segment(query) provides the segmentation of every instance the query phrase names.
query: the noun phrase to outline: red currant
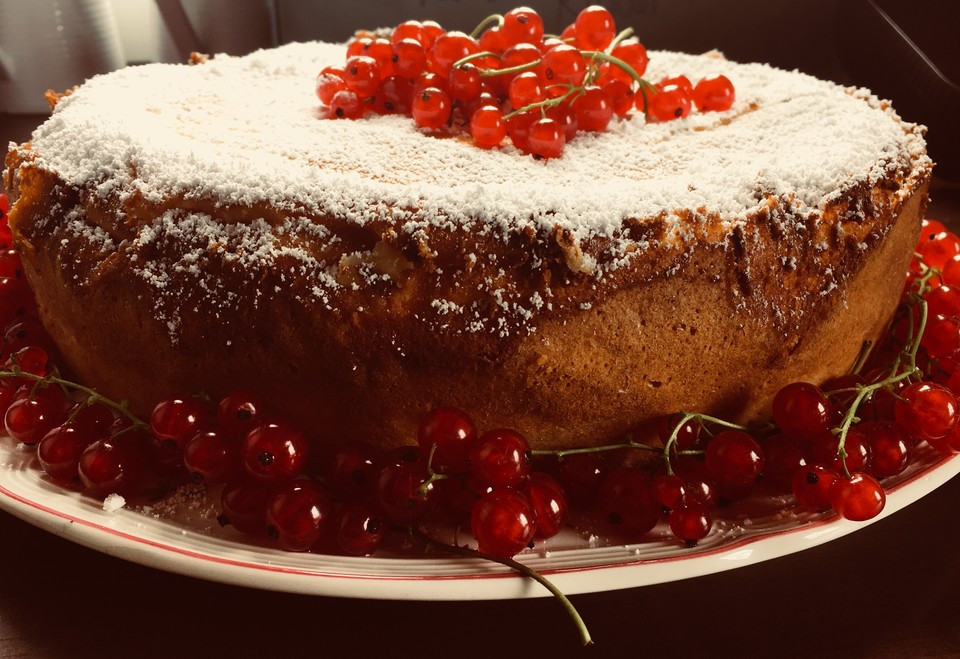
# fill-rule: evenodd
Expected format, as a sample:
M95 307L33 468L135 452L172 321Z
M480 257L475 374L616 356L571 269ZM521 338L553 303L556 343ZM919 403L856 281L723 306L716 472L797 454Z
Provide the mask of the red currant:
M394 44L406 39L415 41L417 43L422 45L424 41L424 27L421 22L414 20L408 20L398 25L393 31L391 39Z
M908 386L901 391L895 406L896 422L909 434L919 440L937 440L947 436L957 423L958 417L958 408L957 399L951 391L942 385L929 382L919 382Z
M601 132L605 130L613 115L613 106L610 98L600 87L589 86L584 89L583 94L575 99L572 106L577 115L580 130Z
M350 90L342 90L335 93L330 102L330 116L340 119L356 119L363 115L364 110L363 105L358 95L354 92Z
M48 398L33 395L15 400L9 405L4 417L5 427L8 435L18 442L29 445L37 444L48 432L61 423L63 419L63 409Z
M867 471L872 475L878 478L883 478L899 474L905 469L909 461L912 443L904 431L897 425L887 422L878 422L866 421L857 425L866 438L870 449L870 462Z
M535 514L536 524L536 530L535 537L540 538L549 538L560 532L564 525L568 516L569 510L567 499L560 483L552 477L542 472L535 472L530 474L527 484L527 492Z
M547 52L543 57L543 77L548 84L564 84L579 85L583 82L587 68L586 60L580 51L573 46L561 44Z
M267 506L274 493L272 488L241 481L226 484L221 494L221 514L219 521L221 525L230 525L243 533L253 535L261 535L265 533L266 527L265 515Z
M509 96L510 102L514 109L521 109L531 104L545 100L545 95L540 77L537 73L530 71L526 71L515 76L509 86Z
M861 472L852 473L850 478L838 478L830 488L830 502L835 511L843 518L854 521L864 521L875 517L883 510L886 498L883 488L873 477Z
M394 524L406 524L418 520L432 509L436 502L435 488L433 484L426 485L428 476L424 467L420 462L404 462L406 463L388 465L380 470L377 480L377 498L386 519Z
M745 432L737 430L726 430L717 434L706 447L706 465L709 472L719 484L736 485L746 485L754 482L762 471L764 460L763 451L755 439Z
M944 231L933 236L928 241L922 241L918 246L917 250L925 264L931 267L942 269L949 260L960 254L960 238L954 234L948 231Z
M562 483L564 490L571 502L584 507L593 503L600 486L609 472L609 468L607 464L599 455L587 453L567 456L560 462L557 474L558 480Z
M628 539L639 539L655 526L661 515L661 506L654 496L650 477L641 469L630 467L621 467L609 473L600 485L595 506L596 517L615 535L622 536Z
M693 89L692 98L700 112L717 111L725 111L730 109L735 99L735 92L732 82L725 76L721 74L714 74L701 79Z
M785 435L802 440L807 440L828 428L834 414L832 406L819 387L805 382L795 382L785 386L778 391L773 400L772 411L774 420Z
M706 506L696 501L689 501L683 506L673 509L669 516L669 525L672 532L676 537L691 546L708 535L713 523L710 513Z
M262 401L259 397L246 390L236 389L229 393L220 400L217 409L217 422L227 433L239 439L244 437L261 421L264 414Z
M368 56L354 56L347 59L344 74L344 80L348 89L353 92L361 99L373 96L379 88L381 79L380 71L377 60Z
M650 112L658 121L668 121L686 117L691 109L691 99L689 94L681 87L674 85L668 85L658 92L652 95L649 99Z
M348 441L337 448L325 465L323 473L325 484L334 496L340 500L353 501L369 497L374 491L379 468L377 451L373 446L365 442L355 441Z
M406 114L410 113L413 85L410 80L395 76L384 79L376 98L376 104L379 112L383 114L397 113Z
M683 479L676 475L662 474L653 479L652 484L654 497L663 508L670 510L683 506L688 498L687 486Z
M0 250L0 277L5 277L19 279L23 278L23 267L21 259L19 255L15 250L9 249L5 250Z
M79 478L78 467L81 454L94 439L90 435L80 430L73 423L66 423L49 431L38 444L38 460L43 470L52 478L63 481L72 481Z
M452 106L449 95L445 91L430 87L415 93L413 98L411 111L416 124L421 127L431 129L438 129L445 125L450 118Z
M519 492L509 489L494 489L481 497L474 505L471 516L471 528L480 551L498 557L510 557L523 550L533 539L536 529L536 519L534 509L528 498Z
M833 483L840 478L838 474L834 469L815 464L806 466L796 471L792 480L792 491L801 507L811 510L820 511L827 510L831 507L830 498L830 493Z
M612 42L616 32L615 22L610 12L600 5L592 5L582 10L578 15L574 23L576 38L579 46L585 50L604 50Z
M115 439L100 439L88 445L81 455L78 462L78 473L85 487L95 495L101 497L114 493L125 495L133 494L141 484L144 471L144 458L136 448L121 438Z
M267 504L265 515L267 534L287 551L306 551L316 543L324 533L329 525L334 513L333 503L328 493L317 483L307 480L296 480L286 484L270 498Z
M646 48L636 37L621 40L613 49L610 54L623 61L631 67L638 76L644 76L649 60ZM618 66L610 65L605 74L630 84L635 80Z
M292 480L300 474L306 464L309 447L306 437L300 429L283 421L266 421L254 428L243 440L240 447L241 462L247 473L257 481L264 484L274 484Z
M844 441L844 457L839 456L839 437L830 431L823 431L814 437L810 444L811 457L815 462L832 467L839 473L845 473L844 464L847 471L858 471L866 469L870 460L869 444L866 437L859 428L859 426L851 426L848 431Z
M501 144L507 133L507 128L503 120L503 112L494 105L485 105L474 112L471 117L470 124L471 134L476 144L483 148L492 148Z
M481 80L478 69L473 65L467 62L465 65L451 69L448 81L448 88L450 96L455 100L461 101L466 101L479 96L481 89Z
M507 12L503 17L503 23L500 29L505 43L509 45L520 43L527 43L536 44L542 40L544 32L543 21L537 12L528 7L518 7Z
M16 320L4 329L2 344L2 355L4 360L14 353L29 346L37 346L43 349L48 356L54 354L55 348L52 340L46 332L39 320L33 317L23 317Z
M576 113L570 105L564 103L562 105L550 108L546 112L547 117L555 120L560 125L567 143L575 137L579 129L579 122Z
M342 68L339 73L334 71L326 72L321 72L318 76L316 83L316 94L320 101L325 105L330 105L335 94L340 91L347 89L343 76Z
M482 434L471 447L469 455L471 472L481 486L488 487L502 487L517 486L526 478L530 471L530 446L522 435L510 429L495 429Z
M799 443L794 439L781 435L774 435L764 439L762 445L764 456L764 464L762 480L765 491L774 494L782 494L790 491L793 477L797 470L806 465L806 459Z
M422 43L425 49L430 49L439 37L445 34L445 30L436 22L431 20L422 21L423 37Z
M401 78L414 79L425 70L427 61L425 52L419 41L407 38L394 43L392 58L395 74Z
M208 483L223 483L239 475L240 470L239 447L237 439L221 428L199 432L186 443L183 454L183 463L188 472L196 479Z
M362 556L372 554L380 543L384 532L384 522L380 517L368 504L359 502L351 502L343 505L339 511L336 520L336 542L342 551L351 555Z
M433 71L443 77L448 78L453 64L465 57L479 52L479 45L476 40L461 32L453 31L440 35L433 44L429 58Z
M467 462L471 446L477 438L475 426L471 418L462 410L447 406L440 406L421 417L418 429L418 444L423 455L429 456L433 450L431 466L435 471L443 473L464 473L467 469Z
M565 145L565 138L562 128L553 118L542 118L532 123L529 128L527 140L530 152L536 158L548 159L560 157L563 153Z

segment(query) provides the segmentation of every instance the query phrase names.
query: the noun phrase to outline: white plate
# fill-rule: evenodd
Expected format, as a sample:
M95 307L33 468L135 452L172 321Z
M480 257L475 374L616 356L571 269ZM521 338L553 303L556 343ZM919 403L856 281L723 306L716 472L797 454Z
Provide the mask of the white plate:
M183 502L171 517L125 509L107 513L97 500L49 482L36 465L35 451L16 448L5 438L0 441L0 507L30 523L62 537L107 554L155 568L209 580L257 588L310 594L382 599L439 600L498 599L548 596L547 590L501 566L483 560L442 557L408 558L349 557L291 553L251 544L230 528L221 529L215 520L215 511L206 501ZM865 524L838 519L835 515L802 513L784 507L785 500L766 502L766 509L716 523L710 534L695 548L685 548L660 527L650 534L650 541L634 545L600 546L569 531L521 554L517 559L549 577L566 594L613 590L683 579L740 567L810 548L863 528ZM905 473L887 482L887 503L878 520L904 507L937 488L960 471L960 454L945 458L928 451L917 456Z

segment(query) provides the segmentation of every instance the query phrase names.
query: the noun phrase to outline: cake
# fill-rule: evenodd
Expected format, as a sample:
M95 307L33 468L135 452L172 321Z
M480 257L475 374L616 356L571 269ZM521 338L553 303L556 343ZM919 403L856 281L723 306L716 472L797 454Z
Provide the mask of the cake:
M738 96L731 110L648 124L640 113L570 142L562 158L539 162L508 145L485 152L463 138L420 133L406 116L372 116L356 121L323 120L311 84L320 68L344 61L344 46L306 42L238 57L218 56L195 66L158 64L129 68L91 79L65 98L27 144L9 146L4 180L15 201L9 221L43 320L75 378L144 412L174 391L222 395L238 386L263 395L276 412L298 421L321 443L359 437L386 446L414 442L418 416L440 403L467 409L481 428L515 427L537 448L601 444L681 408L745 421L767 417L772 396L785 382L822 380L849 370L864 343L881 334L898 300L925 208L932 162L926 156L922 127L907 123L872 94L759 64L738 64L712 54L651 53L649 80L683 71L692 79L719 72L734 81Z

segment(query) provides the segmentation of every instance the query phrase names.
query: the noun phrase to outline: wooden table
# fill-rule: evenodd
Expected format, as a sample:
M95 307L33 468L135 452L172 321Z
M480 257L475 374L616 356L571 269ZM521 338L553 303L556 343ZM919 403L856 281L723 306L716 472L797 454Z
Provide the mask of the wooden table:
M0 511L0 657L343 656L568 656L578 649L575 633L553 600L478 602L384 602L301 596L244 589L169 574L132 564L74 545ZM648 657L769 656L867 657L960 656L960 479L955 479L928 496L891 517L815 549L746 568L680 582L572 598L589 625L602 655ZM930 214L960 226L960 187L941 184L935 189ZM25 139L40 118L0 116L0 143Z

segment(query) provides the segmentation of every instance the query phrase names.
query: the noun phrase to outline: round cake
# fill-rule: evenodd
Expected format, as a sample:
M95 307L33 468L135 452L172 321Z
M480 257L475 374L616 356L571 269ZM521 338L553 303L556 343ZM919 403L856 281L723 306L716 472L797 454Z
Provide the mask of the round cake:
M353 121L323 120L312 86L319 69L344 62L344 46L309 42L236 57L219 56L195 66L147 65L93 78L63 99L27 145L11 145L4 179L15 200L9 221L43 320L76 378L143 411L171 393L202 391L217 397L239 386L264 396L273 410L298 421L322 443L358 437L386 446L414 442L418 416L440 403L468 409L481 429L507 425L525 434L535 448L599 444L676 410L700 411L739 421L764 417L776 390L789 381L820 381L849 370L865 342L879 336L897 303L924 212L931 169L921 127L901 121L888 104L862 91L761 64L737 64L713 54L652 53L647 76L724 74L736 85L733 108L655 124L637 113L602 132L577 136L558 160L538 161L510 146L482 151L464 137L422 133L407 116L373 116Z

